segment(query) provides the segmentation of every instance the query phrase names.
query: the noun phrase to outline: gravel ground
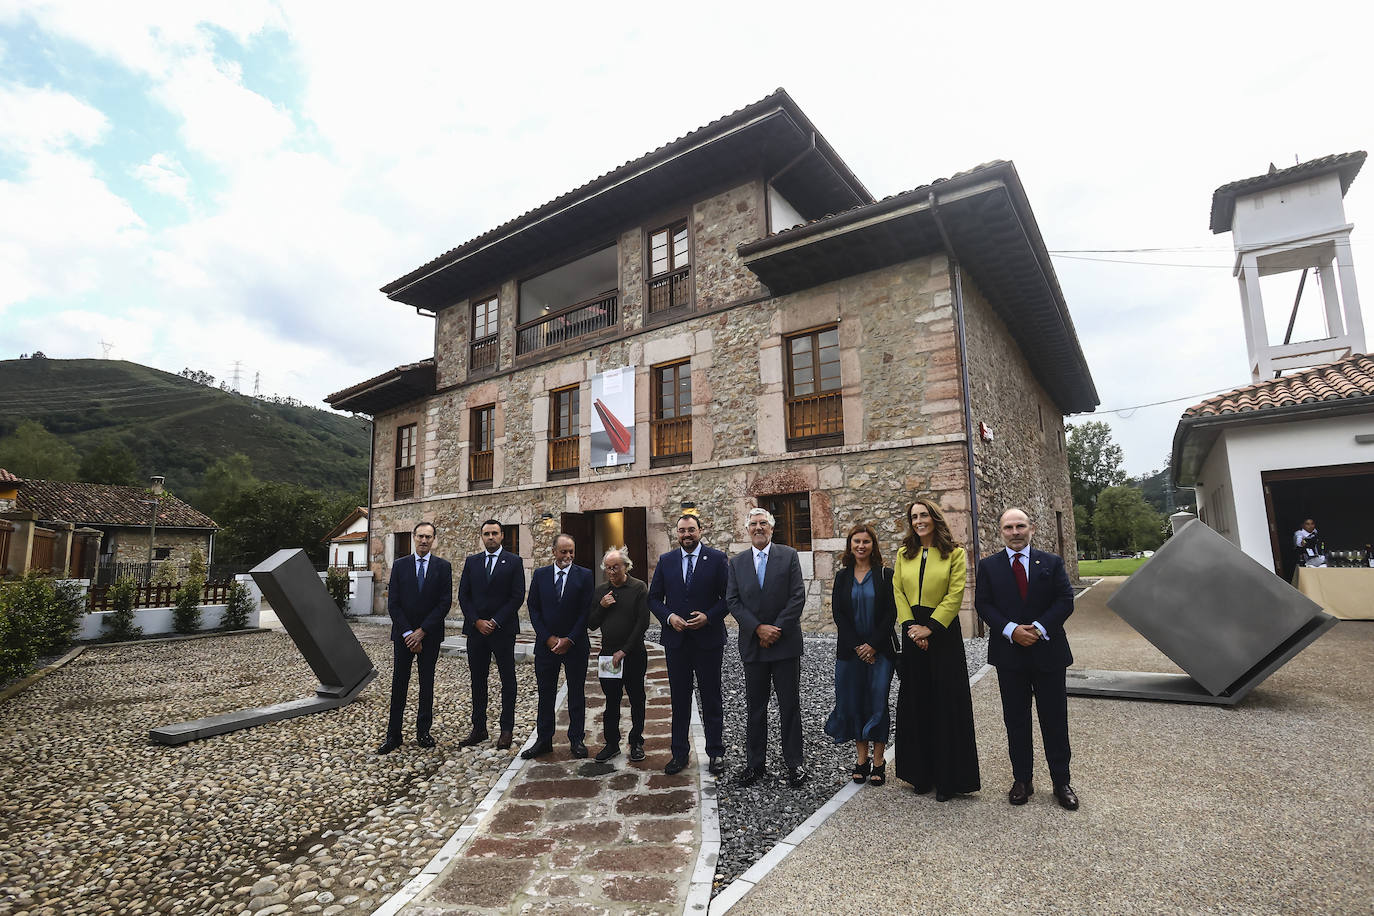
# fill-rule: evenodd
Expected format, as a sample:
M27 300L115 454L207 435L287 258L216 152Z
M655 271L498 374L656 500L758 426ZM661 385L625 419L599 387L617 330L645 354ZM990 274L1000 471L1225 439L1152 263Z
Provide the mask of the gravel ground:
M718 893L815 812L849 781L854 755L853 742L838 745L822 730L834 703L835 636L831 635L806 636L802 667L802 712L805 765L810 777L800 789L790 789L781 755L776 698L770 703L768 779L746 789L735 786L732 778L745 762L745 699L743 673L733 629L727 646L722 674L725 712L724 737L731 770L721 782L718 794L721 846L713 892ZM986 658L986 638L964 640L970 677L982 667ZM894 676L890 697L894 724L898 682Z
M441 657L436 684L436 749L427 751L413 744L413 718L407 723L406 746L384 759L371 753L384 736L392 651L378 627L355 628L378 669L378 679L350 706L175 747L152 746L146 734L151 727L223 711L308 697L316 681L288 637L278 632L159 644L99 646L2 705L0 719L0 914L281 913L361 914L369 912L426 864L493 784L513 753L456 747L467 730L470 707L466 665L460 657ZM533 724L535 693L531 665L521 665L516 747Z

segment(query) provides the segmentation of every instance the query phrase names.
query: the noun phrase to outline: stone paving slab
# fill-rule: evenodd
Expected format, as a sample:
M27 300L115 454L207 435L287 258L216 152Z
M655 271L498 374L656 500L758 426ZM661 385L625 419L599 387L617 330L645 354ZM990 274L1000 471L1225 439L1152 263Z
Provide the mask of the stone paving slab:
M567 712L561 700L553 753L511 767L509 783L474 825L469 840L412 899L392 911L414 916L437 916L552 913L591 916L676 914L682 912L699 866L702 761L671 777L661 772L670 756L671 713L663 651L657 647L650 649L645 734L646 760L628 761L629 708L625 699L621 708L622 754L602 764L593 759L601 744L605 700L592 665L586 679L588 759L573 759L566 740Z

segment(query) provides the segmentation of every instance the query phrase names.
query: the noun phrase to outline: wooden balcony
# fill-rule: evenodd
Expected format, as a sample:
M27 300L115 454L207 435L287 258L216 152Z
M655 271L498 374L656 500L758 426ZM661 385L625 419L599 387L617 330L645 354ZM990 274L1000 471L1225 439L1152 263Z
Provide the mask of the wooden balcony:
M499 335L494 334L474 341L470 345L469 373L475 373L488 372L496 369L498 364L499 348Z
M691 268L689 266L653 279L649 281L649 314L654 314L689 305L691 301Z
M553 438L549 440L548 467L550 477L575 475L579 467L579 436L575 435L561 438Z
M651 466L665 466L690 463L692 458L691 415L681 417L656 419L650 420L651 456Z
M584 336L617 326L619 322L618 291L612 290L599 296L540 317L517 327L517 355L522 355L557 346Z
M469 483L473 485L480 484L490 484L494 477L494 451L489 450L485 451L475 451L470 454L469 477Z
M414 497L415 487L415 467L413 466L395 469L393 489L393 500L406 499Z
M794 398L787 402L788 429L787 433L788 447L793 450L843 444L843 425L842 394L837 391Z

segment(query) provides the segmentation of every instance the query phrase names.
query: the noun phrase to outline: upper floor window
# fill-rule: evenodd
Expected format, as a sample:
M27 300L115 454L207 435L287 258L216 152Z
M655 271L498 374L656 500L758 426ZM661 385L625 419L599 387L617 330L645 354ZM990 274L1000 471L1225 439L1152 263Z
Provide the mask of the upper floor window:
M787 364L786 369L787 423L788 449L793 450L843 444L843 419L838 338L838 327L831 327L792 336L786 339Z
M689 304L691 297L690 268L690 248L686 221L651 232L649 249L650 265L649 298L649 314L657 313Z
M495 405L487 405L472 409L470 417L471 439L469 478L470 485L490 485L494 476L494 419Z
M499 299L494 295L474 302L472 309L472 325L470 339L470 354L469 369L473 372L495 369L498 361L499 327Z
M579 438L578 434L579 412L579 387L575 385L551 391L550 398L549 445L549 477L576 475L579 464Z
M761 498L760 505L775 516L773 539L799 551L810 550L812 538L809 493L795 493L769 496Z
M652 371L651 416L651 466L660 466L691 463L692 454L691 403L691 384L690 361L682 361L654 367Z
M523 355L617 326L619 322L618 298L619 270L618 248L611 245L520 283L517 334L517 355Z
M393 499L405 499L413 497L415 488L416 456L416 423L398 427L396 435L395 466Z

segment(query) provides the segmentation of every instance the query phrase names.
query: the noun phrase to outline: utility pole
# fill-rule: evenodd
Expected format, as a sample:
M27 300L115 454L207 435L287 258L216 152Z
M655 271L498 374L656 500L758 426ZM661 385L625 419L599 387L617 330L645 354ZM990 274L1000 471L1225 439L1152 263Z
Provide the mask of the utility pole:
M151 506L150 531L148 549L147 574L148 582L152 581L152 567L157 515L165 478L161 476L151 476L149 480L149 490L152 496L151 500L145 501Z
M241 386L242 361L236 359L233 363L230 385L233 390L239 391Z

